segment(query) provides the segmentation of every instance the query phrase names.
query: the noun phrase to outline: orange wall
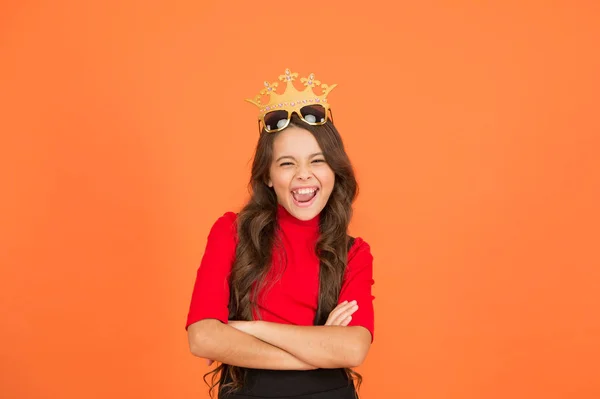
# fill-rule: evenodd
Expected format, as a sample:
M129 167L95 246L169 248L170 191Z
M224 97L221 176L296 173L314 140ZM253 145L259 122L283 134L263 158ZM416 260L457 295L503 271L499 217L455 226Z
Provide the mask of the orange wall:
M211 223L226 210L238 210L244 201L251 154L257 136L254 106L242 101L258 92L264 79L275 79L286 67L339 85L330 96L336 121L355 164L362 189L351 232L370 241L375 255L376 339L362 373L364 399L397 398L490 399L499 398L600 398L600 254L599 78L600 6L594 1L549 6L501 2L492 7L466 2L391 6L392 2L370 1L351 7L346 1L302 2L227 2L54 1L3 2L0 9L0 172L3 185L0 218L0 398L205 398L207 392L201 377L207 367L188 353L184 324L195 274Z

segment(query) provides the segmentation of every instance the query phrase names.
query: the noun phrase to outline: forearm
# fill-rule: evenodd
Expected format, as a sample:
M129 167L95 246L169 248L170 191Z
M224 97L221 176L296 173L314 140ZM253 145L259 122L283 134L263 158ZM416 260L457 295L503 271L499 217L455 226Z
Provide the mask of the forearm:
M369 331L361 327L327 326L298 326L260 321L256 321L247 329L249 333L261 340L284 350L304 362L312 364L320 368L357 367L363 362L371 343Z
M202 320L188 328L188 338L191 352L196 356L221 362L229 365L243 367L259 369L286 370L304 370L317 369L313 365L301 360L284 350L231 327L216 320Z

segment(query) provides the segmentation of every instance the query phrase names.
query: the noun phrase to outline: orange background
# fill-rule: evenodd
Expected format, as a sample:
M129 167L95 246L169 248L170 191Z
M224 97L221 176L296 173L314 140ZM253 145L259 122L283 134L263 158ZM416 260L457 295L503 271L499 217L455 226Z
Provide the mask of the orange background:
M496 2L495 6L461 2L362 2L352 5L345 1L302 2L134 1L4 1L0 9L0 171L2 179L0 277L0 398L205 398L207 389L200 378L207 366L188 352L184 325L193 282L211 224L227 210L238 210L245 200L250 158L257 136L254 106L243 101L257 93L265 79L274 80L287 66L304 76L313 71L323 82L340 84L330 95L336 121L357 170L361 190L351 231L370 242L375 256L376 339L361 372L364 376L363 398L545 398L600 398L600 211L600 114L600 2Z

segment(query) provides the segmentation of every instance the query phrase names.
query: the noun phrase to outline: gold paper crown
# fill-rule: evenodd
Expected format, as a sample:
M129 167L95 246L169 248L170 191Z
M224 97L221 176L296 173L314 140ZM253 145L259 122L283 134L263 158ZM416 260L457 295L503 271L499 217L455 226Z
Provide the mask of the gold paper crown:
M286 69L284 74L279 76L279 80L286 83L286 87L283 94L277 94L276 90L279 84L277 81L269 84L266 80L264 83L265 88L253 99L245 99L260 108L259 115L259 119L269 112L274 110L283 109L288 110L297 109L302 106L313 104L322 104L325 108L329 108L327 101L327 96L338 84L328 85L316 80L313 72L307 78L303 77L300 80L306 88L300 92L294 86L293 81L298 77L298 73L292 73L290 69ZM261 99L264 95L269 95L269 102L266 104L262 104ZM317 95L312 89L318 86L322 89L322 95Z

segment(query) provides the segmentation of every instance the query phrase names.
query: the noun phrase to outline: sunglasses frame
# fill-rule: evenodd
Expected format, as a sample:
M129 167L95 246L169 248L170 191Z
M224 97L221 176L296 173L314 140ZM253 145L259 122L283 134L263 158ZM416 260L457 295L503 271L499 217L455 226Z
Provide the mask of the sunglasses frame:
M287 108L283 108L271 110L263 115L261 115L258 121L259 129L262 133L263 130L268 133L275 133L283 130L288 127L293 113L296 113L301 120L308 124L314 126L325 125L330 118L333 124L333 115L328 103L324 103L312 103L308 104L304 103L300 103L296 106L291 109ZM277 111L286 111L288 114L285 125L283 127L274 129L266 130L266 124L264 120L265 116L272 112L276 112ZM324 121L314 122L310 122L305 119L300 112L302 108L314 105L322 106L325 110L325 116Z

